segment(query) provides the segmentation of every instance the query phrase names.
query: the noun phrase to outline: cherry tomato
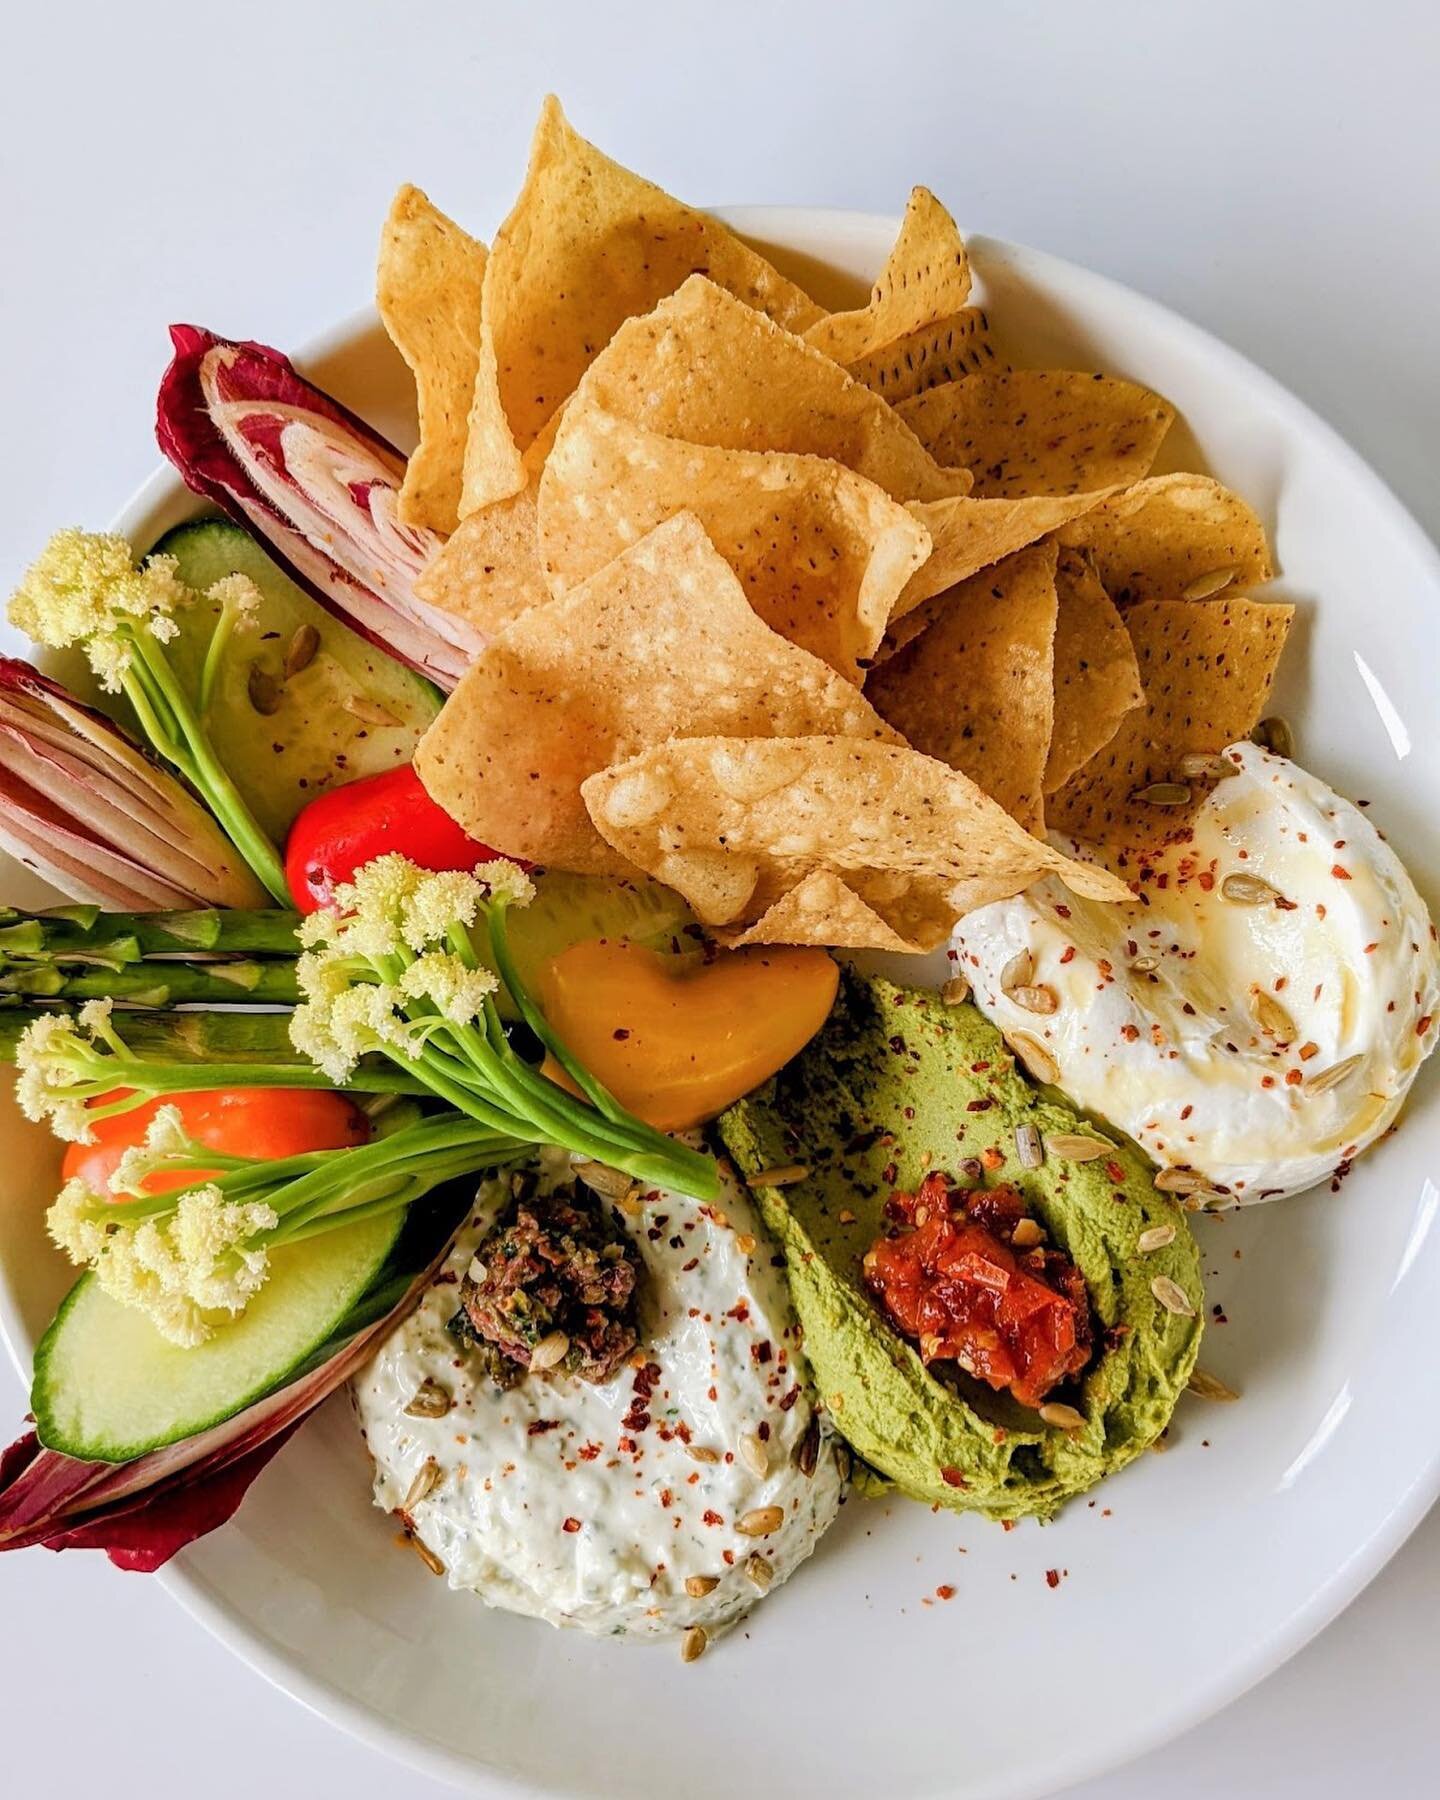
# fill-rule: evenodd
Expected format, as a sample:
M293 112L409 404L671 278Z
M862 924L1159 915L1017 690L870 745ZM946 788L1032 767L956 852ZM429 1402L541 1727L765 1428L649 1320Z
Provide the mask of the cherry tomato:
M340 1094L320 1090L247 1088L189 1092L160 1097L124 1113L94 1122L94 1143L68 1145L62 1163L62 1179L81 1177L93 1192L109 1198L109 1182L125 1150L142 1142L149 1124L162 1104L176 1105L190 1135L204 1145L227 1154L277 1159L314 1150L350 1147L367 1142L371 1133L368 1119L358 1107ZM156 1174L145 1183L147 1191L159 1193L207 1179L213 1171L197 1170L184 1176Z
M333 904L335 887L350 880L358 867L387 852L399 852L421 867L431 871L467 870L502 853L473 840L427 793L411 764L357 780L323 794L304 807L291 826L286 847L285 872L295 906L305 914Z

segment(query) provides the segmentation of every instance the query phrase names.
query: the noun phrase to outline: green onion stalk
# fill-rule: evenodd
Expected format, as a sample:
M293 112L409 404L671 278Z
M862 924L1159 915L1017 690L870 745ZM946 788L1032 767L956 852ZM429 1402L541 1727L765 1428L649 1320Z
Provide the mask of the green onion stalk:
M188 695L163 646L178 633L174 614L196 600L198 594L180 579L175 559L161 554L136 567L130 545L122 537L69 530L57 533L27 573L10 603L9 621L33 639L53 649L81 648L104 689L125 695L153 751L188 781L266 890L283 905L289 892L278 850L260 826L214 752L204 721L205 688L214 671L207 665L198 696ZM215 639L223 645L259 602L249 578L234 573L215 583L204 596L221 608Z
M110 1181L111 1195L99 1195L78 1178L67 1182L46 1218L52 1238L76 1264L90 1268L103 1290L123 1304L144 1311L167 1339L186 1348L198 1345L242 1312L269 1275L273 1251L409 1206L450 1180L505 1166L528 1154L528 1143L453 1114L422 1119L360 1147L304 1153L272 1161L225 1154L190 1138L177 1108L165 1106L150 1124L144 1144L127 1150ZM152 1176L183 1179L161 1194L148 1191Z

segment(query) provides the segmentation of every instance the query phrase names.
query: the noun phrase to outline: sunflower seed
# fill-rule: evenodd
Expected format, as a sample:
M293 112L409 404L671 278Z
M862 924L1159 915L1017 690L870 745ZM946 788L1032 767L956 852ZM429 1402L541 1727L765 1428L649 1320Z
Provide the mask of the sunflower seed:
M1182 1167L1172 1167L1160 1170L1154 1180L1154 1185L1160 1192L1177 1193L1192 1193L1206 1186L1206 1179L1199 1171Z
M1174 1225L1166 1224L1149 1228L1140 1234L1136 1241L1136 1250L1142 1254L1149 1254L1166 1247L1176 1239L1177 1229Z
M1115 1146L1085 1134L1050 1134L1045 1140L1045 1148L1048 1153L1062 1160L1084 1162L1095 1160L1112 1151Z
M423 1418L438 1418L446 1416L453 1406L453 1400L450 1393L432 1379L426 1377L403 1410L409 1416Z
M597 1161L584 1161L573 1164L573 1172L578 1179L593 1192L605 1198L617 1201L627 1196L635 1184L630 1175Z
M1191 601L1203 600L1219 592L1235 580L1239 570L1234 567L1224 567L1210 571L1192 580L1182 591L1182 598Z
M1270 904L1284 897L1279 890L1259 877L1241 873L1233 873L1224 877L1220 885L1221 895L1232 903L1247 905Z
M1283 717L1273 716L1261 721L1250 734L1251 741L1274 754L1292 760L1294 752L1293 734L1287 721Z
M1187 1382L1187 1391L1202 1399L1218 1402L1233 1402L1239 1398L1239 1393L1217 1377L1197 1367L1192 1372Z
M531 1372L544 1372L556 1367L569 1354L570 1340L564 1332L556 1330L549 1333L538 1342L531 1353L529 1365Z
M693 1575L686 1578L684 1585L687 1594L694 1598L702 1598L713 1592L719 1584L719 1578L712 1575Z
M972 991L971 984L967 978L962 975L956 975L947 980L941 988L941 1001L948 1006L960 1005L969 999Z
M1189 803L1192 797L1192 790L1188 785L1169 781L1159 781L1134 791L1130 797L1137 802L1163 808L1181 807Z
M1045 1015L1052 1014L1058 1009L1058 997L1054 989L1047 984L1021 984L1005 990L1007 998L1020 1007L1033 1013Z
M412 1535L409 1539L409 1543L429 1571L436 1576L443 1576L446 1572L444 1564L435 1552L418 1537Z
M488 1277L488 1267L477 1255L472 1257L467 1269L467 1275L469 1279L477 1284L484 1283Z
M1035 965L1032 952L1027 947L1013 954L1003 968L1000 981L1001 991L1009 996L1015 988L1027 985L1033 980Z
M778 1505L769 1505L752 1509L741 1516L734 1527L742 1536L761 1537L771 1534L780 1528L784 1518L783 1508Z
M807 1179L810 1173L808 1166L798 1164L767 1167L748 1177L746 1184L752 1188L765 1187L782 1187L796 1184Z
M1160 966L1158 957L1151 955L1136 957L1129 965L1131 972L1138 974L1147 974L1156 970Z
M247 695L253 710L264 716L270 716L277 712L283 698L283 685L256 660L250 664L247 679Z
M1157 1301L1169 1312L1178 1316L1190 1318L1195 1317L1195 1309L1182 1288L1167 1276L1158 1276L1150 1283L1152 1293Z
M682 1636L680 1648L681 1661L688 1664L695 1662L704 1654L708 1644L708 1635L703 1627L691 1626Z
M768 1591L773 1582L774 1574L773 1567L769 1560L757 1552L748 1557L744 1565L744 1574L762 1593Z
M343 702L344 709L360 723L380 727L397 727L403 722L386 707L366 696L350 695Z
M1043 1242L1045 1234L1043 1229L1035 1219L1023 1218L1017 1223L1012 1232L1010 1241L1014 1247L1024 1250L1035 1248Z
M1180 760L1179 772L1189 780L1201 780L1206 779L1221 780L1237 776L1239 771L1235 764L1226 756L1211 753L1198 752L1185 754Z
M1006 1034L1005 1041L1024 1066L1033 1079L1045 1085L1056 1085L1060 1080L1059 1066L1047 1048L1030 1033L1021 1031Z
M1022 1124L1015 1128L1014 1138L1017 1159L1022 1168L1033 1169L1041 1167L1044 1161L1044 1151L1040 1134L1033 1124Z
M812 1414L805 1432L796 1445L793 1454L794 1465L808 1478L813 1477L817 1466L820 1437L819 1420Z
M1266 990L1257 988L1253 992L1251 998L1251 1013L1264 1034L1289 1041L1294 1037L1296 1028L1294 1020L1285 1007Z
M427 1458L418 1471L408 1490L402 1503L402 1510L408 1513L417 1505L424 1500L440 1481L442 1472L438 1463L434 1458Z
M1357 1054L1331 1065L1308 1079L1305 1083L1306 1090L1311 1093L1323 1093L1337 1086L1351 1075L1364 1061L1363 1054Z
M320 636L316 627L309 622L298 627L292 636L286 650L284 661L284 673L287 679L303 671L314 659L320 644Z
M741 1458L753 1474L762 1479L769 1473L769 1456L766 1446L756 1433L745 1433L740 1439L739 1446Z
M1082 1428L1086 1422L1084 1415L1072 1406L1061 1403L1046 1403L1039 1408L1039 1416L1043 1423L1056 1429L1071 1430Z
M717 1464L720 1460L720 1453L711 1447L694 1444L686 1445L686 1454L694 1461L706 1464Z

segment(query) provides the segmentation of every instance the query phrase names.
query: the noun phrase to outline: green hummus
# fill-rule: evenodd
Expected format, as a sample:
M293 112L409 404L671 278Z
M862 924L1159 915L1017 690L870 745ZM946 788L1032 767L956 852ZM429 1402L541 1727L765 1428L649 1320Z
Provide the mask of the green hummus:
M975 1008L850 972L826 1028L778 1077L722 1115L720 1135L743 1174L802 1163L810 1175L794 1185L755 1190L767 1224L781 1245L810 1363L839 1430L867 1462L916 1499L997 1517L1045 1516L1142 1452L1164 1430L1193 1367L1202 1330L1203 1296L1198 1250L1181 1209L1154 1188L1148 1163L1128 1142L1092 1161L1066 1160L1049 1151L1040 1169L1025 1169L1016 1158L1015 1128L1033 1124L1045 1140L1060 1134L1102 1135L1069 1107L1042 1094L1019 1072L1000 1035ZM1098 1330L1097 1354L1080 1381L1084 1427L1053 1429L1019 1404L958 1372L944 1382L926 1370L913 1346L889 1328L862 1285L861 1257L883 1228L883 1207L892 1189L913 1190L929 1169L957 1176L962 1161L1003 1156L982 1178L1018 1187L1053 1241L1083 1272ZM1139 1238L1173 1226L1171 1242L1142 1253ZM1187 1302L1193 1317L1166 1307L1153 1290L1157 1279L1173 1304Z

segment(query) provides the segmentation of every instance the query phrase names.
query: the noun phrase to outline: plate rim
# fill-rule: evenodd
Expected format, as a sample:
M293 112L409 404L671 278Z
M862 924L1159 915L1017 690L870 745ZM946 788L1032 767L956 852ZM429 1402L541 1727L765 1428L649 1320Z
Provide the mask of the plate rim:
M1124 1766L1211 1719L1293 1658L1364 1591L1414 1532L1440 1495L1439 1432L1429 1460L1394 1498L1381 1521L1279 1626L1137 1731L1132 1720L1092 1740L1089 1749L1065 1750L967 1792L967 1800L1035 1800ZM184 1552L154 1577L185 1614L226 1648L241 1664L310 1713L369 1748L442 1782L475 1794L550 1800L571 1792L489 1768L384 1718L262 1636L186 1564ZM1329 455L1388 518L1418 564L1440 589L1440 549L1383 477L1324 416L1248 356L1168 304L1130 285L1054 253L984 233L965 237L968 245L1049 287L1076 293L1103 308L1109 303L1140 309L1169 340L1218 362ZM898 215L835 207L799 205L729 205L709 209L748 237L783 243L798 225L818 235L874 237L882 252L900 224ZM162 462L114 513L111 529L126 532L185 491L177 472ZM307 338L291 353L303 365L335 356L378 323L372 303ZM4 1288L0 1283L0 1337L23 1385L29 1385L29 1360Z

